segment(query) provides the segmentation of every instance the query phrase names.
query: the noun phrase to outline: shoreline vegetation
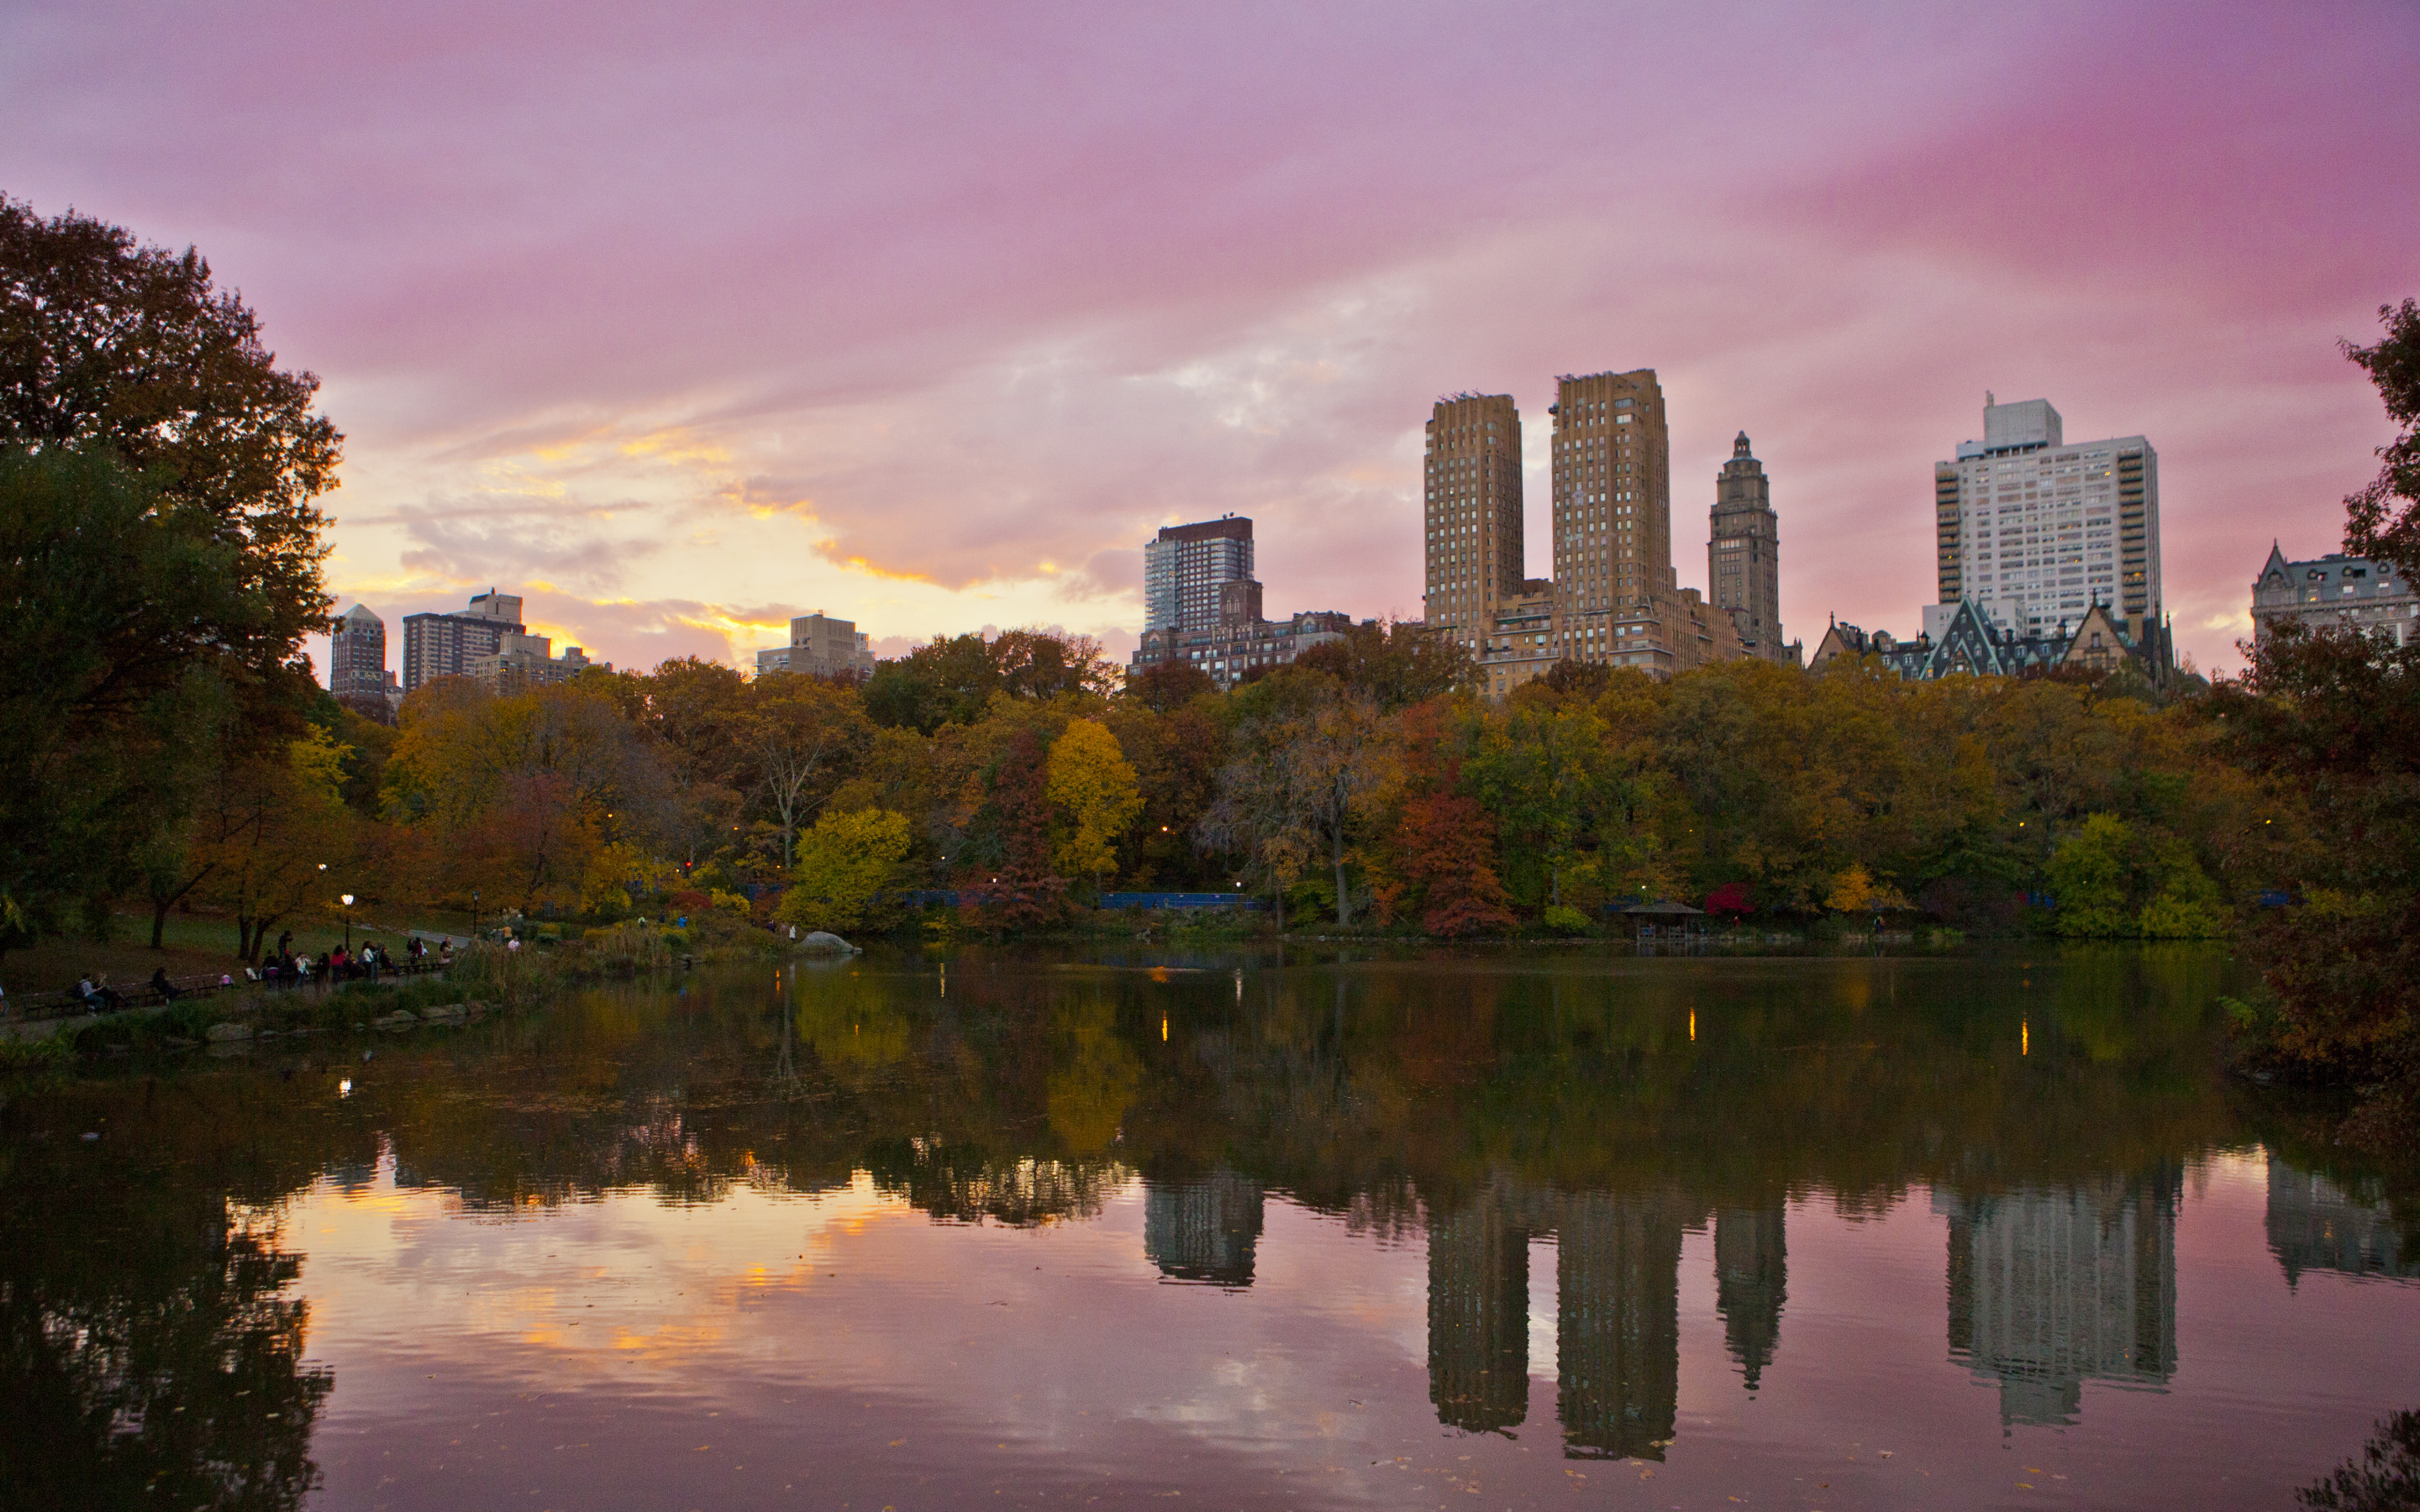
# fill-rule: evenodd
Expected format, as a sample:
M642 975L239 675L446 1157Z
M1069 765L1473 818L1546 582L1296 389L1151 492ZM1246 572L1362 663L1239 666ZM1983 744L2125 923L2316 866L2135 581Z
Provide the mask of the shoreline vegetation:
M936 639L859 681L741 671L695 658L528 687L440 677L401 702L340 702L317 686L303 642L330 624L320 495L334 486L344 437L313 408L318 378L277 369L253 312L214 285L207 263L73 212L49 221L0 197L0 286L39 312L0 366L0 631L13 672L0 698L0 956L42 940L105 938L134 909L156 949L189 913L226 919L248 964L283 930L364 917L458 917L532 940L524 959L652 960L668 919L703 951L815 931L927 939L1046 937L1078 928L1116 890L1223 893L1266 905L1264 916L1118 922L1163 937L1598 938L1651 918L1767 935L2031 935L2077 940L2235 938L2260 966L2264 988L2230 1011L2244 1065L2262 1075L2368 1088L2369 1138L2405 1137L2420 1106L2420 638L2288 627L2251 645L2242 677L2147 683L2132 671L1902 683L1870 657L1807 671L1761 661L1725 662L1658 682L1635 670L1565 662L1499 702L1481 697L1467 648L1410 624L1366 624L1229 691L1183 664L1125 674L1088 639L1024 629ZM2405 301L2373 347L2348 347L2402 428L2377 483L2349 501L2347 548L2420 574L2420 306ZM143 308L144 336L128 340L110 312Z

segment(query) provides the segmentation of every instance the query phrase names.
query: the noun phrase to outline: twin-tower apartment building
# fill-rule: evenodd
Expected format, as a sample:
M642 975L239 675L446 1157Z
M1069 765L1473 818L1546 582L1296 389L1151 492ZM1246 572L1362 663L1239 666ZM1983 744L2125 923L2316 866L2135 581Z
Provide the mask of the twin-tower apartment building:
M1504 692L1548 671L1557 661L1637 667L1663 676L1719 659L1754 656L1796 665L1802 648L1783 642L1778 606L1778 532L1767 479L1744 432L1717 479L1708 550L1712 599L1678 585L1672 559L1668 425L1664 397L1653 370L1559 377L1552 420L1551 578L1527 576L1522 419L1512 396L1461 393L1437 400L1427 426L1424 461L1425 622L1470 647L1488 692Z

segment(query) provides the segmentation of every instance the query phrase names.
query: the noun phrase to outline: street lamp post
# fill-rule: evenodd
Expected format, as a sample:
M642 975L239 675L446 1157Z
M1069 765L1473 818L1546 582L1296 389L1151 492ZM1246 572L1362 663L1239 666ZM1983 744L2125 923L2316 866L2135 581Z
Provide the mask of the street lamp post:
M340 901L345 909L345 948L349 954L351 948L349 927L349 910L354 901L354 895L348 893L341 895Z
M477 922L480 902L480 893L475 887L472 895L473 906L472 912L470 932L472 940L475 943L477 935Z

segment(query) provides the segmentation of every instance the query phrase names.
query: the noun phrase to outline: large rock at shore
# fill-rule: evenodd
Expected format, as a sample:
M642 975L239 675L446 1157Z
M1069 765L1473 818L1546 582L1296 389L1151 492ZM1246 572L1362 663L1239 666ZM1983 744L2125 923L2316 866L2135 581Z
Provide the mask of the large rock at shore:
M248 1026L228 1022L223 1022L209 1027L206 1031L206 1037L209 1041L219 1042L246 1040L253 1037L253 1030Z
M387 1030L399 1030L416 1027L420 1021L411 1011L397 1009L395 1012L371 1020L375 1027Z
M798 949L803 953L858 954L858 949L838 935L824 931L816 931L811 933L799 941Z
M463 1023L468 1015L468 1008L463 1002L431 1007L423 1011L423 1017L427 1022Z

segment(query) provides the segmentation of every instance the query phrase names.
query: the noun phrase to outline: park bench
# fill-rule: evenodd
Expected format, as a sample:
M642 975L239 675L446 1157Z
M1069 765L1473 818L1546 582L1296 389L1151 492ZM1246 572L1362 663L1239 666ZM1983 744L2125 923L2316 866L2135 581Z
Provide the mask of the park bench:
M91 1011L71 988L9 995L5 1001L10 1013L19 1020L60 1017ZM168 979L178 996L207 995L231 985L247 985L240 977L232 984L222 980L222 975L194 975ZM147 980L142 983L112 987L125 1010L162 1006L163 999Z

